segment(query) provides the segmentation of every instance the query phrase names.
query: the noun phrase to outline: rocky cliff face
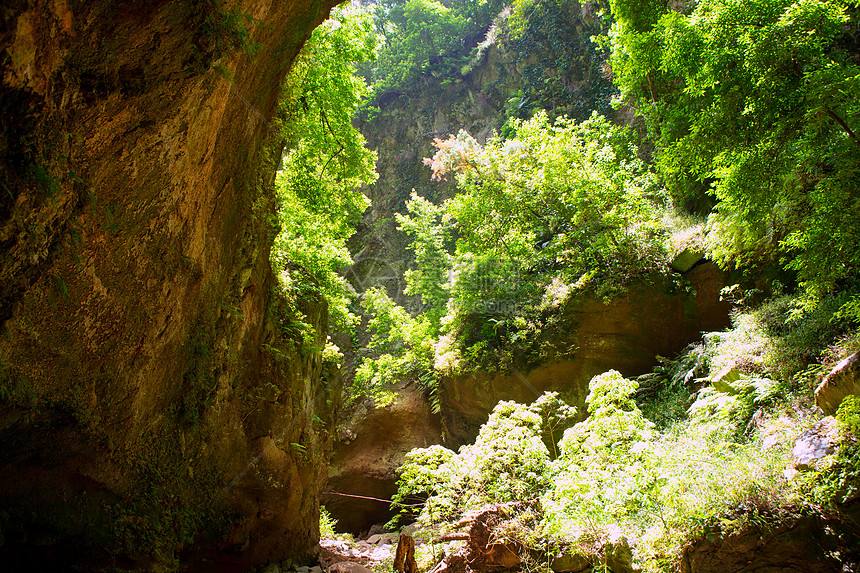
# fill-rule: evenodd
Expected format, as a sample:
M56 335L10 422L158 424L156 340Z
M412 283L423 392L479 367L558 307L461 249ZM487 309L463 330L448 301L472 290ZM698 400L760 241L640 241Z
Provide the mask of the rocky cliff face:
M330 514L337 519L339 530L357 533L368 530L374 524L386 522L397 513L391 510L390 505L377 499L388 499L396 492L397 470L405 461L405 454L415 448L423 448L442 442L440 415L433 413L422 389L415 383L401 383L395 388L396 396L390 404L376 405L364 402L343 426L340 435L342 441L332 458L327 488L322 500Z
M281 141L268 127L283 76L311 30L326 16L331 0L199 0L146 2L50 0L15 0L0 9L0 325L0 552L7 560L29 554L45 560L116 559L172 561L178 549L200 539L215 542L238 565L312 553L317 539L318 494L323 480L339 380L318 357L289 337L289 308L274 294L269 258L273 204L270 188ZM307 300L304 309L323 337L327 328L325 307Z
M417 84L380 94L373 103L375 110L359 118L358 125L370 148L377 150L379 180L365 191L372 202L350 244L356 259L346 276L358 290L381 285L399 302L408 306L410 302L403 294L403 271L413 263L405 236L396 230L395 213L406 213L405 203L413 189L421 196L437 203L453 195L457 189L453 181L431 181L431 170L422 163L422 159L434 155L433 140L465 130L482 143L502 130L508 118L527 118L537 109L547 109L553 116L567 115L576 119L585 119L595 110L612 114L609 102L614 89L611 83L600 71L605 55L595 49L589 37L600 32L602 24L597 17L597 4L593 2L572 2L540 8L548 10L529 21L515 38L508 29L508 11L499 17L479 46L465 46L462 54L448 54L451 60L463 55L468 62L457 77L429 69ZM619 123L633 121L626 108L615 118Z
M627 377L648 373L657 365L657 356L673 357L688 344L701 339L701 332L720 330L729 325L729 304L720 300L720 289L725 286L726 274L711 262L705 262L678 276L654 276L629 286L627 292L608 301L594 296L579 296L566 303L563 317L553 332L547 334L542 342L558 351L557 357L540 364L530 370L490 374L482 371L445 378L442 396L443 423L447 440L456 445L472 442L499 400L512 400L525 404L531 403L545 391L556 391L570 404L576 406L581 417L585 416L589 381L596 375L614 368Z

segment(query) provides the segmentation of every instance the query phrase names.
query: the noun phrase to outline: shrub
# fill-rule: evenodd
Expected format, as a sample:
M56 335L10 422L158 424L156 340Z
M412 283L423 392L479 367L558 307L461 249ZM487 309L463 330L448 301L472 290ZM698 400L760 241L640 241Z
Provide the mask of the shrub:
M319 525L321 539L331 539L336 538L337 534L335 528L337 525L337 520L331 516L324 506L320 506L320 527Z
M457 454L440 446L414 450L407 455L407 462L401 467L397 493L394 498L398 503L424 498L426 502L420 513L420 520L426 524L443 522L457 518L467 511L489 504L510 503L530 503L536 505L542 493L549 487L551 479L549 452L541 437L548 425L539 413L548 401L557 400L555 396L550 395L530 406L504 401L498 404L482 427L474 444L463 446Z
M822 470L813 476L811 481L813 497L823 506L830 506L847 502L857 498L860 493L860 397L852 395L845 398L839 408L836 415L840 430L840 442L834 455L823 466Z
M772 418L760 417L761 432L739 437L731 416L694 417L676 422L661 433L643 415L632 399L638 384L613 371L592 378L587 403L590 417L565 431L558 447L559 457L553 461L541 437L550 425L558 428L561 420L570 420L571 410L551 394L546 394L530 406L500 401L474 443L461 448L458 454L440 447L414 451L401 471L399 500L427 499L419 518L426 524L455 520L467 511L489 504L510 503L515 510L514 523L505 534L534 549L573 545L576 551L604 560L609 540L621 533L637 542L640 564L652 572L676 565L685 544L704 535L726 534L749 525L778 520L799 509L801 491L781 474L787 463L791 441L784 436L797 434L800 423L782 413ZM857 412L842 415L856 423Z

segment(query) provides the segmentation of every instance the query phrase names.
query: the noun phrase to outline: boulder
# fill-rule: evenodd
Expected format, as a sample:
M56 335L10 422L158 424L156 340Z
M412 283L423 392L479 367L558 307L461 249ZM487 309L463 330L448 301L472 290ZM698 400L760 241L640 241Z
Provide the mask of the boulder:
M368 533L368 541L371 536L384 533L385 531L385 526L382 524L374 524L369 528ZM355 435L351 435L347 440L342 440L346 443L355 439Z
M693 266L704 258L704 254L696 250L684 249L684 250L675 255L669 265L673 269L681 273L684 273L690 270Z
M396 543L398 539L398 534L394 533L385 533L383 534L376 534L372 535L367 539L367 543L375 545L390 545Z
M641 570L633 564L633 550L627 537L620 534L618 534L611 537L610 541L605 547L605 566L613 573L637 573Z
M425 543L429 543L432 534L431 530L422 528L416 523L412 523L401 528L400 533L412 536L417 546Z
M826 456L834 453L839 440L839 429L836 419L831 415L817 422L813 427L805 431L798 437L792 450L792 461L795 468L800 471L806 471L815 470L819 461Z
M827 416L835 414L844 398L849 395L860 395L860 352L856 352L843 360L827 375L823 379L815 391L816 403Z
M328 567L327 573L373 573L372 570L358 563L349 561L345 561L336 563Z

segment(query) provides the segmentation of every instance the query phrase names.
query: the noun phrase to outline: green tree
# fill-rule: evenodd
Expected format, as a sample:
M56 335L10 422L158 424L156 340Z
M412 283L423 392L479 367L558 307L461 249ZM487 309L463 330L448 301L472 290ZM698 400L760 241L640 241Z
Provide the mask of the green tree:
M445 209L458 226L457 253L489 253L501 259L517 259L524 269L538 269L546 262L561 264L574 273L600 268L604 269L647 266L659 258L661 225L656 222L664 199L654 177L636 155L632 131L613 125L596 114L581 124L563 117L552 123L544 112L539 112L532 120L515 122L516 137L509 140L494 139L482 148L466 132L437 143L438 153L428 162L437 178L455 171L458 185L463 191L445 204Z
M611 114L611 100L616 91L603 69L608 56L608 50L592 40L592 36L606 33L609 25L608 10L598 9L592 1L587 6L575 0L515 0L512 4L507 22L508 31L507 50L521 74L520 91L507 103L507 116L527 119L538 109L543 109L554 116L565 114L577 120L586 120L595 110L604 115Z
M355 374L355 386L351 393L353 398L363 395L375 398L379 398L396 383L406 380L415 380L428 392L433 410L439 412L438 391L438 376L434 369L434 356L437 331L426 316L411 317L405 309L395 303L382 289L374 288L363 293L362 302L365 312L371 317L367 329L373 334L366 348L372 353L362 361Z
M656 164L676 198L683 202L709 191L719 201L709 220L711 256L725 264L746 264L778 258L795 272L813 300L835 289L860 266L860 141L856 133L860 111L860 70L853 52L844 45L857 30L857 10L841 0L705 0L693 4L689 13L670 11L663 1L612 0L611 5L617 21L611 32L613 73L624 96L637 102L657 144Z
M420 258L434 261L430 271L421 268L410 275L410 291L428 299L447 300L446 314L437 323L443 336L436 353L448 357L436 363L455 370L463 357L468 364L498 369L514 358L513 349L523 344L537 344L540 325L549 320L545 310L558 304L546 300L559 276L575 281L583 275L599 273L619 286L629 277L655 267L664 258L662 214L665 201L653 175L637 157L632 132L595 115L581 124L565 118L551 122L543 111L528 121L515 121L516 137L508 140L494 139L482 147L464 130L446 140L436 140L437 154L424 162L430 166L436 179L455 173L460 193L437 208L416 197L410 204L410 215L399 217L401 227L413 236L413 247ZM456 236L456 248L445 247L444 235ZM532 354L532 350L516 353L519 361Z
M377 94L392 90L412 90L418 86L423 75L432 71L446 76L457 75L469 52L501 9L503 4L498 0L454 0L443 2L435 0L403 0L382 2L376 5L376 28L382 40L378 59L373 65L365 66L365 73L371 80Z
M656 436L652 423L645 419L631 397L638 384L613 370L594 377L590 382L587 402L589 417L565 431L559 445L561 456L556 462L556 482L543 501L551 516L550 530L571 532L576 531L592 535L606 529L613 524L621 523L639 513L648 514L658 502L659 486L659 469L653 441Z
M451 267L451 255L449 251L450 235L452 227L442 208L419 196L413 191L411 200L406 203L409 215L395 214L399 229L411 237L410 249L415 253L415 268L406 271L406 294L420 296L422 303L422 314L428 318L438 334L441 317L445 314L449 293L448 277Z
M369 15L352 7L334 10L332 18L316 29L294 65L286 84L281 101L281 121L287 149L276 183L279 203L278 222L281 227L272 251L272 266L280 272L286 291L296 293L308 288L323 293L335 322L343 325L354 321L347 308L349 288L336 271L352 261L346 243L368 202L357 188L375 181L375 153L365 148L365 139L350 123L361 101L369 95L369 87L356 72L355 63L373 59L375 52L375 40Z
M547 409L537 403L529 406L503 400L495 406L486 423L482 426L474 443L462 446L457 453L440 446L413 450L407 454L405 463L399 470L398 491L394 496L395 501L426 501L419 519L426 524L455 519L471 511L491 504L514 503L536 506L536 501L548 488L552 482L550 455L541 437L546 421L541 415ZM556 403L565 408L569 408L553 396L545 396L540 400Z

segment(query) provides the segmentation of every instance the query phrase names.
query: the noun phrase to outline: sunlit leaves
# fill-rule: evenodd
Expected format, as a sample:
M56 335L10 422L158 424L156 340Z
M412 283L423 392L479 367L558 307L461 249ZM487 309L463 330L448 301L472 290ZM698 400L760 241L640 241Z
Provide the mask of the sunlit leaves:
M654 2L612 2L618 21L612 30L614 76L625 96L636 99L658 145L657 166L676 197L683 200L709 189L719 201L710 226L711 255L725 263L747 264L780 258L796 272L813 298L832 290L859 267L857 217L860 182L860 141L857 137L860 91L860 69L839 38L858 23L849 19L848 3L838 0L708 0L697 3L689 14L667 10L652 25L642 26L632 4L650 11Z
M424 314L438 330L441 317L445 314L448 297L448 274L451 267L451 256L447 250L452 226L446 221L443 209L420 197L413 191L411 200L406 202L410 216L395 214L399 229L407 234L411 239L410 247L415 256L415 268L406 271L406 295L420 295Z
M436 338L438 327L433 325L427 316L411 317L404 308L396 304L382 289L374 288L365 292L362 297L363 308L370 317L368 329L372 336L367 346L368 353L357 369L353 395L375 398L398 382L410 380L419 382L434 397L438 389L438 381L433 369ZM438 402L432 406L438 408Z
M387 21L392 27L380 52L374 75L374 83L379 92L386 89L413 85L430 63L431 59L449 51L459 48L469 25L468 19L459 13L434 0L408 0L403 3L394 5L388 13Z
M421 512L421 520L427 524L455 518L485 505L513 502L521 504L536 504L541 494L551 485L550 456L540 434L547 421L541 417L541 405L527 406L507 401L498 403L481 429L474 443L464 446L456 453L437 446L431 448L411 450L402 468L395 499L425 498L427 502Z
M357 189L375 180L375 153L365 148L365 139L350 123L355 111L370 89L355 72L355 63L374 57L374 42L369 18L358 10L348 8L333 12L332 18L316 29L295 64L285 86L281 102L282 130L287 149L276 183L279 205L280 232L275 241L271 258L277 273L288 273L281 280L286 290L308 289L323 293L335 323L346 324L354 319L347 310L348 286L334 271L352 262L344 241L353 233L353 226L369 202Z
M489 252L497 256L519 259L525 268L538 260L559 257L583 270L611 260L631 264L646 250L636 248L660 233L659 227L653 224L662 199L656 182L636 156L631 134L596 115L581 124L563 118L552 123L544 113L538 113L532 120L516 123L516 138L511 140L492 140L482 149L464 133L437 146L439 150L433 160L435 171L440 174L445 168L456 170L459 187L464 191L446 204L446 209L461 228L458 251Z

